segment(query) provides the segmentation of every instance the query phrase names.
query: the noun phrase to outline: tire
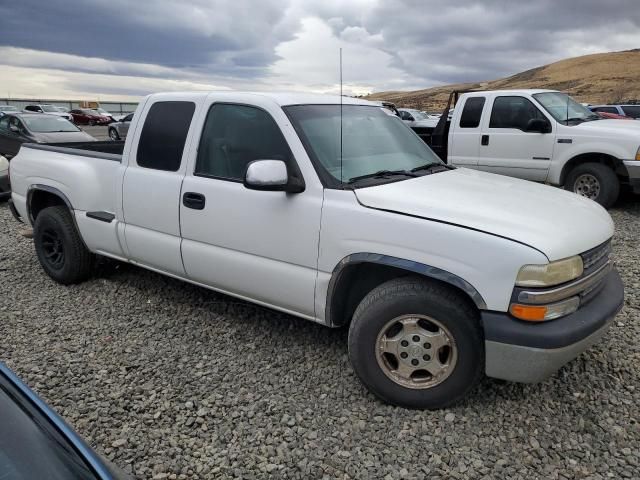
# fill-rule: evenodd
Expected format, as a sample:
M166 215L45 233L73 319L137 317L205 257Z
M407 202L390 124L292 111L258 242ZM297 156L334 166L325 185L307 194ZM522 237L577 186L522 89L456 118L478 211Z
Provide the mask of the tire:
M620 191L620 183L614 171L609 167L603 164L597 163L587 163L578 165L571 170L568 175L565 183L564 188L577 194L594 200L605 208L611 207L617 201Z
M88 122L90 126L95 126L96 124L97 123L93 120L91 120Z
M118 133L114 128L110 128L109 131L109 138L110 136L111 140L116 141L120 140L119 134Z
M68 209L63 206L54 206L43 209L35 219L33 236L35 249L39 261L46 273L56 282L67 285L81 282L87 279L91 274L94 261L94 256L85 246L78 232Z
M356 373L367 388L385 402L403 407L421 409L436 409L452 405L461 399L476 386L484 375L484 338L476 310L456 291L439 283L412 277L405 277L386 282L367 294L355 311L349 330L348 344L349 358ZM447 375L439 380L436 376L421 378L425 372L419 370L413 373L419 374L416 381L412 378L410 387L393 376L389 354L380 354L380 339L389 324L399 319L410 322L416 316L420 316L419 324L433 326L433 322L439 323L438 330L446 333L453 342L452 347L443 347L440 352L448 348L448 366ZM426 341L429 337L421 336L420 343L414 343L417 335L408 337L408 348L418 350L424 347L436 347ZM406 361L415 362L425 351L434 354L435 350L422 350L422 353L412 352ZM392 337L396 342L398 349L403 348L397 338L404 338L405 325L399 334ZM397 366L402 360L395 354ZM431 355L424 354L425 359Z

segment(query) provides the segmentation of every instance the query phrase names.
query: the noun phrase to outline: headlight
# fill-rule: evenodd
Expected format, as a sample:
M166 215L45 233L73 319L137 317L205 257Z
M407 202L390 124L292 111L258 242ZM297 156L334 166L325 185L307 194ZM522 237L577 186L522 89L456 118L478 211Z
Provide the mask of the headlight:
M519 271L516 280L516 285L524 287L544 287L556 285L572 280L583 274L583 265L582 258L578 255L568 258L556 261L543 265L524 265Z

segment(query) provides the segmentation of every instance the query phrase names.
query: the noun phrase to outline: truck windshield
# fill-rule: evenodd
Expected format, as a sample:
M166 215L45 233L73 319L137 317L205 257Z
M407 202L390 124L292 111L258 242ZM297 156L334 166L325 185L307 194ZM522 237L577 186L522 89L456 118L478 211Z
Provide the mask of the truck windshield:
M44 115L35 117L25 116L21 117L21 119L25 124L28 130L38 133L67 132L77 132L80 130L75 126L64 118L60 117L46 116Z
M443 164L434 152L409 128L397 117L386 114L380 107L360 105L342 105L342 121L340 105L297 105L284 108L296 131L303 141L310 157L338 184L346 184L357 177L365 177L383 171L394 173L408 172L419 167ZM397 175L392 180L403 180L417 175L411 173L406 175ZM380 175L380 180L389 181L389 175Z
M545 92L532 95L545 109L550 114L559 122L567 124L572 123L580 123L586 121L599 120L601 117L590 110L586 107L574 100L566 94L558 92Z

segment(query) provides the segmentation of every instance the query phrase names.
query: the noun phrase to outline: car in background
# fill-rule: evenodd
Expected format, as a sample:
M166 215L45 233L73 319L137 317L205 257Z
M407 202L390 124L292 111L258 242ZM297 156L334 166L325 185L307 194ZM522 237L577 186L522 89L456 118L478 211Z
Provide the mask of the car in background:
M70 109L66 107L60 106L55 106L56 109L61 112L65 113L69 113Z
M81 130L66 119L45 114L18 113L5 115L0 120L0 154L8 158L15 156L23 143L55 143L86 142L97 141L94 137Z
M0 438L0 478L9 480L18 479L77 479L100 480L125 480L131 478L91 449L76 432L6 366L0 362L0 423L2 427L2 434Z
M124 118L125 114L114 114L100 107L99 107L92 109L104 116L106 116L110 118L112 122L119 121L123 118Z
M602 111L596 111L598 112L594 112L602 118L605 119L628 120L633 120L633 118L615 113L613 113Z
M112 121L111 117L106 116L101 114L97 111L92 109L73 109L69 112L73 118L73 122L77 124L94 126L95 125L107 125Z
M640 119L640 105L634 105L627 104L623 105L589 105L588 108L592 111L598 113L608 113L620 115L632 118L633 119Z
M9 162L5 157L0 155L0 201L4 201L10 198L11 192L9 180Z
M25 106L23 111L29 113L41 113L63 117L67 120L72 121L72 116L68 113L59 111L57 107L53 105L49 104L33 104Z
M17 107L10 105L0 105L0 117L4 116L5 114L12 113L19 113L19 109Z
M111 124L109 126L108 132L110 139L116 141L125 139L127 135L131 121L133 117L133 113L131 113L122 118L121 120Z

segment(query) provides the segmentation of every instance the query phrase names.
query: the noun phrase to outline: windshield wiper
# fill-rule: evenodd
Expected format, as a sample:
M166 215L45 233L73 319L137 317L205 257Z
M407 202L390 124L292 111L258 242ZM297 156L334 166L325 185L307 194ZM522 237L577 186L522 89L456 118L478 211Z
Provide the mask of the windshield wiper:
M441 171L435 169L440 167L445 170L452 169L453 167L440 163L430 163L428 164L422 165L411 169L410 172L427 171L431 171L432 174L436 171Z
M585 117L572 117L565 120L566 124L570 122L578 122L582 123L583 122L596 120L600 120L601 118L600 116L596 114L592 114Z
M367 174L350 178L347 183L350 184L354 183L360 180L372 178L383 178L387 177L400 175L410 177L415 177L419 176L411 171L403 170L381 170L368 174Z

